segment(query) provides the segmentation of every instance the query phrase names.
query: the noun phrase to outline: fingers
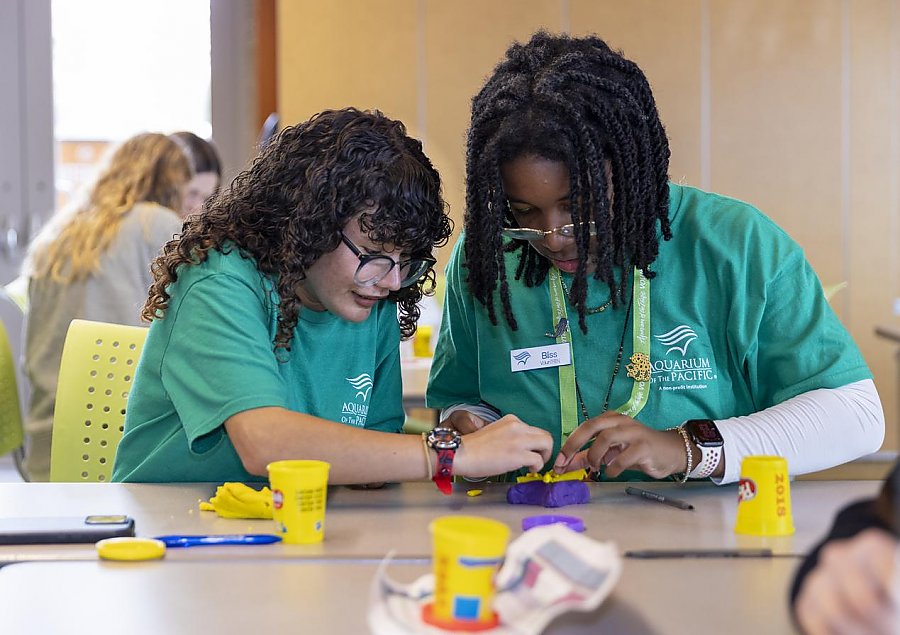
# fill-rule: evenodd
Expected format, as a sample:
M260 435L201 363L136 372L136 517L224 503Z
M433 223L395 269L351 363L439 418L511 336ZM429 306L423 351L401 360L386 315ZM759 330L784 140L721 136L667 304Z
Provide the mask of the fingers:
M547 431L529 425L512 415L508 415L496 421L485 425L481 430L466 436L457 458L459 473L464 476L478 477L495 475L524 468L534 471L540 471L549 459L553 448L553 439Z
M538 452L532 452L528 463L522 466L527 468L530 473L537 473L541 471L549 458L549 452L546 457Z
M806 633L813 635L820 633L892 633L900 620L897 603L891 598L891 583L894 573L897 541L886 532L871 528L850 539L835 541L823 548L817 566L807 577L798 596L795 608L798 622Z
M554 464L554 471L560 473L579 468L570 463L570 458L576 454L583 447L603 431L633 420L614 411L607 411L599 416L585 421L571 433L561 449Z
M477 431L483 428L486 424L485 420L465 410L457 410L450 414L447 418L443 420L441 425L454 428L461 434L469 434Z
M605 474L612 478L619 477L625 470L637 469L654 478L664 478L684 467L684 445L669 432L655 430L629 417L621 415L606 415L584 423L570 437L554 464L554 470L558 473L584 468L596 471L605 466ZM585 452L580 450L586 435L592 435L593 443ZM566 452L572 452L570 457Z

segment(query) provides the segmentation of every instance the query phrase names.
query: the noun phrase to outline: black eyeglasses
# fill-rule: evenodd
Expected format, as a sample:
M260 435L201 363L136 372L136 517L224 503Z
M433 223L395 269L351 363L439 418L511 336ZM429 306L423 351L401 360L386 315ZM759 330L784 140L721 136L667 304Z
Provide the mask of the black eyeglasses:
M399 267L400 277L400 287L406 287L415 283L432 267L436 264L436 260L430 257L416 258L398 262L386 255L365 254L342 232L341 236L344 244L356 255L360 262L354 276L355 282L363 286L372 286L376 284L391 272L395 266Z

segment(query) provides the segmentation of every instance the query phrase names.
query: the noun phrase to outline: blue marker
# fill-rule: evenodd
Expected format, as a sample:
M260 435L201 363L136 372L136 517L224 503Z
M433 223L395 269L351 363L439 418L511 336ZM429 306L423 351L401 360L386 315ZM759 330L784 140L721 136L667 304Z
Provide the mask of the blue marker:
M175 548L197 546L236 545L255 545L270 544L282 541L280 536L269 534L238 534L234 535L177 535L157 536L156 539L161 541L168 547Z

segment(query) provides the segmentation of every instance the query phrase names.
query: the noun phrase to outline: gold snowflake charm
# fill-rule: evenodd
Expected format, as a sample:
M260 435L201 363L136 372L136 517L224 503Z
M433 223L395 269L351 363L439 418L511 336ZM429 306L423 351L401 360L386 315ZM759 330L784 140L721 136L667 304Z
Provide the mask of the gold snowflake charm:
M633 354L630 358L631 363L626 365L627 372L627 376L639 382L648 382L651 378L651 366L650 359L647 355L638 352Z

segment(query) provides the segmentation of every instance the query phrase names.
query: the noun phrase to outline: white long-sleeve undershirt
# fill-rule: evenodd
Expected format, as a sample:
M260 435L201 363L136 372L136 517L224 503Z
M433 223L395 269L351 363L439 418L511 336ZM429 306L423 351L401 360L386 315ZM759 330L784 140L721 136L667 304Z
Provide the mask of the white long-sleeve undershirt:
M786 458L790 475L802 474L836 466L876 451L883 442L885 425L883 409L873 381L863 380L833 389L817 389L804 393L757 413L715 421L724 440L725 472L721 478L713 479L717 484L733 483L739 479L741 458L751 455L774 455ZM490 422L500 418L493 409L485 405L457 404L442 410L441 421L457 410L466 410Z
M724 441L725 472L721 478L713 480L721 485L739 480L741 458L750 455L772 455L784 457L787 461L789 473L795 475L826 469L855 459L878 450L883 441L885 425L883 409L873 381L863 380L833 389L817 389L799 395L757 413L715 421Z

